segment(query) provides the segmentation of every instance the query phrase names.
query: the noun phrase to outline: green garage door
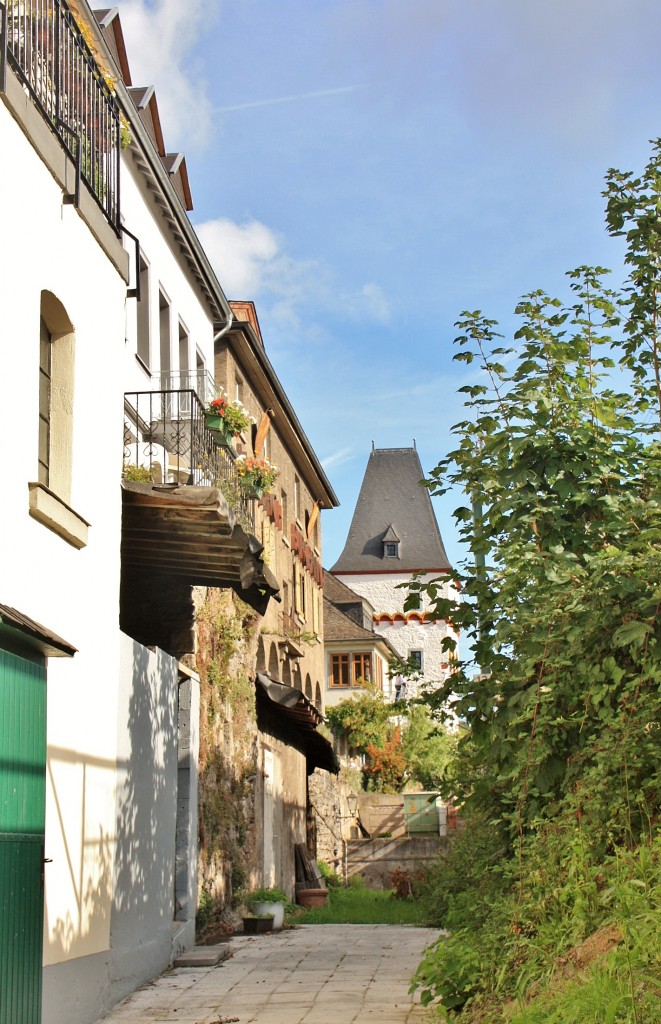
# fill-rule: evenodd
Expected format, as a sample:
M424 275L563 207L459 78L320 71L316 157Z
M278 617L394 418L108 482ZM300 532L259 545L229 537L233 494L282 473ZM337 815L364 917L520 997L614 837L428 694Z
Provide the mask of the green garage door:
M39 1024L41 1012L42 943L43 927L43 870L45 807L46 728L46 670L43 661L33 662L0 649L0 1024Z

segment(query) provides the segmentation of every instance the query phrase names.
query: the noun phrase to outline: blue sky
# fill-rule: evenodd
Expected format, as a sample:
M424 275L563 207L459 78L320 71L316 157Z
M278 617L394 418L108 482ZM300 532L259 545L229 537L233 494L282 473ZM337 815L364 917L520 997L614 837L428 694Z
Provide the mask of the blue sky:
M603 176L609 167L641 170L649 152L648 140L661 134L660 0L267 0L118 0L135 85L155 84L167 150L185 150L195 208L192 217L228 298L255 300L268 353L343 505L323 517L324 563L330 567L341 551L371 447L417 446L425 472L452 446L449 427L463 416L457 388L466 382L466 367L452 363L454 324L464 309L481 309L511 331L518 296L538 287L566 296L565 271L584 263L613 267L616 282L621 245L607 237L603 225ZM461 498L455 495L434 503L451 561L463 559L450 514Z

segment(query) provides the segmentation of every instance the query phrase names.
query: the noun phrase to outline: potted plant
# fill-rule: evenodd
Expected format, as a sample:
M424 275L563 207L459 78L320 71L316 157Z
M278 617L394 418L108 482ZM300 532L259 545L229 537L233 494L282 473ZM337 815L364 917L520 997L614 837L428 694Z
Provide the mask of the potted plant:
M279 930L283 927L285 907L289 901L287 896L282 889L276 887L262 888L251 891L246 898L246 902L256 916L273 916L273 930Z
M274 929L274 915L270 914L250 914L242 917L244 934L262 934L270 932Z
M152 483L152 471L143 465L137 465L124 463L122 473L123 480L140 483Z
M250 496L260 498L272 485L278 476L279 470L265 458L253 456L240 455L236 461L236 469L242 484Z
M243 431L247 430L253 420L240 403L230 403L226 395L222 394L209 402L205 410L206 414L207 426L213 431L222 435L225 444L229 445L235 436L241 435Z

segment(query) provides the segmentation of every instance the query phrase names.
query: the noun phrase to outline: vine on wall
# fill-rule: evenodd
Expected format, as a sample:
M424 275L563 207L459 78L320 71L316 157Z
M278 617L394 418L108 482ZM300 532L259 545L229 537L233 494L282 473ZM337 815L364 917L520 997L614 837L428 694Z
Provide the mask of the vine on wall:
M233 898L245 886L254 870L256 851L254 804L254 783L257 764L255 691L254 684L259 615L229 591L208 590L197 619L198 647L196 662L200 678L199 851L200 894L198 916L198 941L212 941L231 927Z

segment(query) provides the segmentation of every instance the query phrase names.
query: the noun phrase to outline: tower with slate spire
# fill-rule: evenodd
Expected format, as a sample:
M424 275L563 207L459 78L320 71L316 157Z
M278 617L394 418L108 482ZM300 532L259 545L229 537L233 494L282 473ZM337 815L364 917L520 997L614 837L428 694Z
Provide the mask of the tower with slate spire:
M333 575L370 602L374 609L374 628L387 639L403 660L410 659L419 665L418 684L434 686L447 677L451 667L451 657L441 648L445 636L455 636L450 625L444 621L433 622L429 617L430 603L428 596L422 594L418 609L405 611L403 606L409 591L398 588L415 574L425 582L441 579L439 590L445 597L455 593L451 571L428 491L420 482L424 476L416 448L372 448L344 549L330 571ZM409 682L407 696L413 696L417 684Z

